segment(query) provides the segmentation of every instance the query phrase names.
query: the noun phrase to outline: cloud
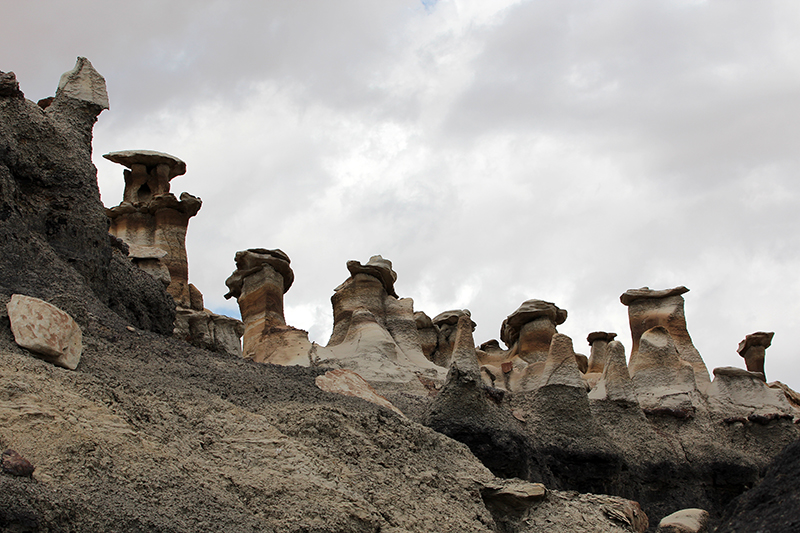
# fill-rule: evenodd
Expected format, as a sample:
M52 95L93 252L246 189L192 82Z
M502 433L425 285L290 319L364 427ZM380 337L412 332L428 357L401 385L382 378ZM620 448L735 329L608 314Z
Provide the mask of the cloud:
M291 257L297 280L285 297L288 320L325 344L330 330L330 294L348 276L345 261L380 254L392 260L398 273L397 291L431 316L450 308L469 308L477 324L476 342L498 336L501 320L527 298L549 299L570 312L560 331L572 336L577 350L586 352L585 335L598 329L615 330L629 347L627 311L617 298L628 288L689 286L686 303L689 330L709 367L742 364L734 349L744 335L760 329L777 331L767 362L767 373L800 388L791 338L798 313L799 236L794 208L800 192L797 124L800 120L800 38L796 31L800 9L788 3L670 2L391 1L387 2L157 2L119 6L87 0L73 4L20 2L7 9L11 43L0 69L16 71L23 90L34 100L52 94L61 72L70 69L76 55L86 55L107 79L112 106L95 128L95 156L104 202L114 206L122 196L122 168L99 157L109 151L142 147L172 153L188 162L187 175L173 180L173 192L187 191L203 198L204 206L188 227L190 280L202 290L209 308L235 315L235 304L221 299L236 251L250 247L282 248Z

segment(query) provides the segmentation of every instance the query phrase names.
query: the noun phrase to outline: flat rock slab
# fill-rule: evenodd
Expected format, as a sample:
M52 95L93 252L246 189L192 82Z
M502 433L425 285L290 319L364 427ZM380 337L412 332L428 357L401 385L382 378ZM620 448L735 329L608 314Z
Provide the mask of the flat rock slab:
M82 349L82 335L80 327L66 312L44 301L32 297L14 294L7 305L11 328L16 343L51 363L72 370L76 368L80 360Z
M405 418L405 415L385 398L379 394L358 374L348 369L336 369L327 372L323 375L316 377L315 382L320 389L329 392L357 397L389 409Z

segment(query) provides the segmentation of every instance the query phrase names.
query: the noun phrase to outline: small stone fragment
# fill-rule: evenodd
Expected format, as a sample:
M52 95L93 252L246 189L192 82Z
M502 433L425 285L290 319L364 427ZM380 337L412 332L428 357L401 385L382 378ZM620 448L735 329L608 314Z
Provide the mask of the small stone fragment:
M8 449L2 452L2 470L7 473L15 476L24 477L32 477L35 467L27 460L14 450Z

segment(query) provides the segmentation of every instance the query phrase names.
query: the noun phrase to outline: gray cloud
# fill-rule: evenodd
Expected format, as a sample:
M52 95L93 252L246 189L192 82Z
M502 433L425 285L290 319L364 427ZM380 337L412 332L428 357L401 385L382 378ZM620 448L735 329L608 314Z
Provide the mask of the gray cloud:
M800 108L799 9L788 3L694 2L433 2L158 2L128 4L88 1L63 3L19 2L4 9L12 50L4 50L2 70L15 70L24 92L33 100L53 94L59 75L84 54L107 79L112 104L95 129L95 159L105 204L114 206L121 197L121 168L99 158L99 153L142 147L174 153L188 162L188 173L173 182L173 189L202 196L205 205L189 228L190 279L204 292L209 308L235 315L235 305L222 299L235 251L253 246L280 247L290 255L297 279L286 298L288 318L324 344L330 329L330 293L347 275L344 262L380 253L395 263L398 292L432 315L451 307L469 307L478 325L476 341L497 337L501 320L527 298L552 300L571 313L562 329L582 352L587 332L609 328L628 338L627 314L617 297L628 288L686 286L688 326L709 367L742 364L734 350L745 334L761 329L777 331L767 362L767 372L800 389L800 376L793 359L800 258L796 215Z

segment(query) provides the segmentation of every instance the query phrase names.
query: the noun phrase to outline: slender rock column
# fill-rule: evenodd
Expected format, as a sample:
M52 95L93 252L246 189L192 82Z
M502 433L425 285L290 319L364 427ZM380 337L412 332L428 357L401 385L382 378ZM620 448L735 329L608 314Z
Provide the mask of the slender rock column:
M501 327L501 340L521 358L530 363L543 362L547 359L553 335L557 333L556 326L561 324L567 319L567 311L559 308L553 303L535 299L523 302L520 307L505 319Z
M306 366L310 364L309 353L312 347L307 332L287 325L284 317L283 296L293 283L294 277L289 257L279 249L271 250L259 248L236 252L235 256L236 270L226 281L229 291L224 297L236 297L244 324L243 347L243 356L258 362L265 362L284 365L297 364Z
M766 348L770 347L775 332L765 332L761 331L747 335L739 344L737 351L745 360L747 370L751 372L760 372L762 375L765 382L766 380L764 365Z
M616 333L598 331L590 333L586 338L591 348L588 366L587 373L602 373L608 358L608 344L615 339Z

